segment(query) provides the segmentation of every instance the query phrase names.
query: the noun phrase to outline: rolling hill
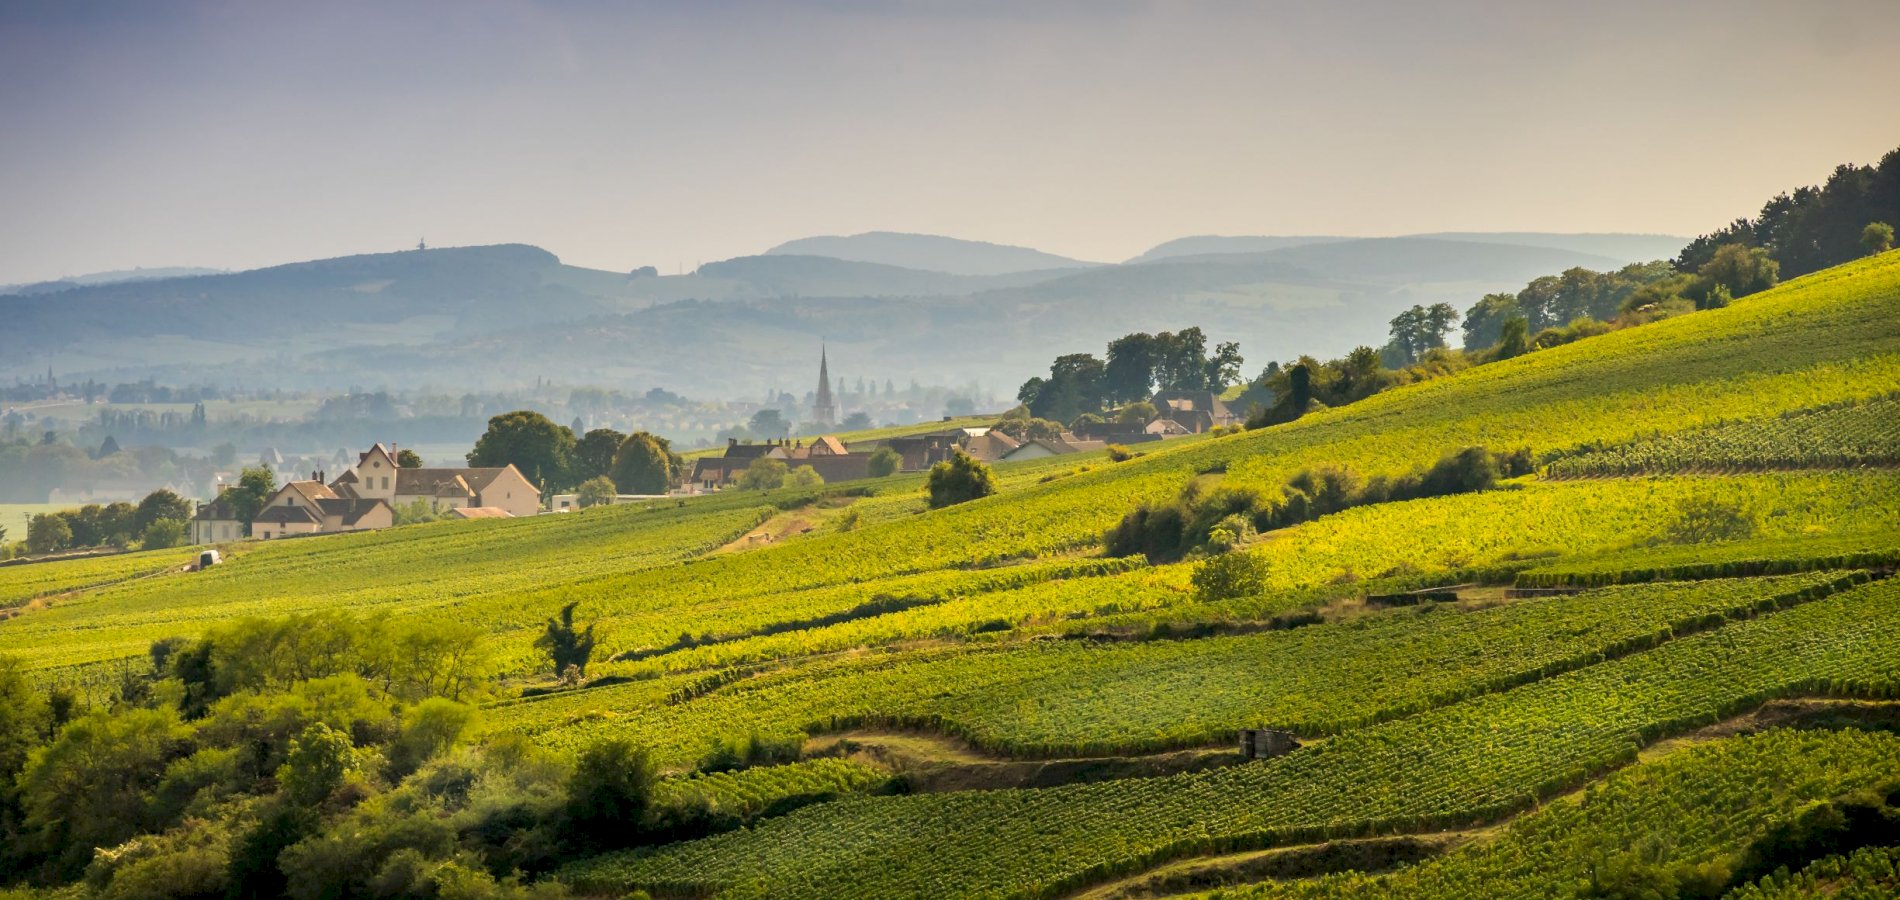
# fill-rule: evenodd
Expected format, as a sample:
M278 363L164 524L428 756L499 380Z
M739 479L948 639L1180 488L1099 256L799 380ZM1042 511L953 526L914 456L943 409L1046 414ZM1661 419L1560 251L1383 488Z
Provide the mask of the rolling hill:
M1308 353L1332 357L1378 339L1392 315L1411 305L1447 302L1462 308L1478 297L1574 266L1614 268L1617 259L1572 250L1481 241L1393 238L1305 243L1262 252L1175 256L1148 263L963 274L828 257L779 253L709 263L684 276L625 274L568 266L544 250L520 245L426 250L322 260L236 273L73 287L46 294L0 296L0 311L14 325L0 335L0 378L56 371L64 378L222 382L321 390L439 383L504 390L546 378L569 383L665 388L692 396L734 397L807 381L812 346L830 340L843 366L868 377L1010 387L1046 367L1052 352L1099 352L1105 341L1134 330L1162 331L1199 324L1214 339L1239 341L1252 366Z
M1092 266L1100 264L1072 259L1024 247L997 244L933 235L890 232L869 232L850 236L818 236L792 240L767 250L764 255L817 256L959 275L984 276Z
M1688 238L1666 235L1607 233L1470 232L1435 232L1405 235L1399 237L1471 243L1500 244L1550 249L1607 258L1616 265L1674 257L1687 242ZM1299 246L1357 240L1353 238L1333 236L1194 236L1165 242L1126 262L1139 263L1177 257L1241 253L1261 253Z
M997 494L931 510L920 476L615 507L530 519L449 523L231 547L231 561L198 575L165 570L176 557L115 558L0 568L0 649L40 683L116 701L70 738L162 728L176 763L128 779L166 799L190 788L224 804L153 803L79 845L137 848L89 869L93 883L226 866L281 788L236 766L336 732L360 769L336 783L274 866L363 891L372 875L455 853L507 876L531 847L555 846L533 868L587 895L1033 897L1233 883L1258 896L1542 896L1592 890L1625 894L1746 889L1772 869L1842 872L1841 841L1789 841L1790 816L1886 815L1900 743L1890 733L1900 681L1900 477L1891 397L1900 369L1900 252L1888 252L1705 310L1485 364L1268 428L1142 445L1120 463L1098 453L999 466ZM347 620L441 634L488 665L487 690L425 700L378 726L408 695L349 701L358 670L385 672L374 653L351 665ZM1107 557L1103 532L1140 507L1180 497L1199 513L1298 503L1310 516L1180 558ZM1318 470L1347 485L1403 476L1471 446L1524 451L1533 472L1404 499L1341 504ZM601 759L635 758L657 768L647 807L616 820L617 847L557 840ZM195 721L165 718L200 676L181 663L149 676L154 642L237 629L207 650L241 686ZM569 603L600 630L584 684L557 680L538 638ZM1278 729L1300 745L1257 760L1233 752L1239 728ZM479 701L482 725L429 744L423 724L450 720ZM736 539L787 516L805 527L767 545ZM1618 460L1615 478L1588 475L1607 452ZM242 688L246 664L277 674ZM1778 425L1825 414L1825 429ZM1407 868L1382 872L1403 841Z

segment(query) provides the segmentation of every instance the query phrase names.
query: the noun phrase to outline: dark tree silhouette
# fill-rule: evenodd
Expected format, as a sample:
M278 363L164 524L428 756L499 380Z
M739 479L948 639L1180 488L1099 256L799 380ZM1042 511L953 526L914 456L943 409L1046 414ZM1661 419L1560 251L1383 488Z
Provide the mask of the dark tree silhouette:
M565 673L571 665L580 673L584 673L595 645L594 624L589 624L583 631L577 631L574 625L574 613L579 600L563 606L558 617L549 619L545 631L535 642L536 647L544 650L548 653L557 674Z

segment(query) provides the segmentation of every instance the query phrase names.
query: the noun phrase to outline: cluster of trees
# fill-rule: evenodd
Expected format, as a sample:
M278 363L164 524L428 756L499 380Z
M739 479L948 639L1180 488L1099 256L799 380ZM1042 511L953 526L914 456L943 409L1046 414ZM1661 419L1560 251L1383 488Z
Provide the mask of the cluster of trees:
M1855 259L1867 253L1883 252L1893 246L1893 226L1900 223L1900 149L1895 149L1873 166L1846 164L1838 166L1823 185L1802 187L1769 199L1755 218L1742 218L1687 245L1674 263L1680 273L1700 273L1730 244L1761 251L1778 265L1781 275L1792 278Z
M1501 341L1506 323L1519 318L1530 333L1566 325L1578 319L1608 320L1622 311L1626 302L1650 285L1672 280L1677 273L1665 262L1631 264L1613 272L1597 272L1577 266L1558 275L1538 277L1516 293L1487 294L1465 311L1462 322L1464 350L1476 352L1495 346Z
M172 491L161 489L145 496L138 504L119 502L105 505L91 504L79 508L36 515L30 518L24 542L27 552L41 554L76 549L111 546L124 548L161 549L177 546L185 542L187 523L192 513L192 505ZM0 540L4 540L4 529L0 529Z
M108 702L88 708L68 691L41 689L12 658L0 657L0 884L78 886L107 897L346 897L559 898L567 895L560 883L542 878L564 861L630 846L699 836L744 825L743 814L713 808L702 794L661 795L656 764L645 748L611 738L573 753L546 750L512 734L477 738L478 704L493 683L493 659L480 628L446 621L408 622L319 614L231 623L196 639L172 638L151 645L149 674L127 674ZM571 606L550 622L540 646L577 671L592 650L592 628L576 629ZM719 770L797 757L797 744L741 743L715 746L704 765Z
M1211 475L1191 480L1173 500L1137 506L1104 536L1107 553L1116 556L1142 554L1156 562L1176 560L1188 555L1224 553L1260 532L1283 528L1351 507L1493 489L1500 479L1529 474L1533 469L1528 449L1499 454L1482 447L1469 447L1443 456L1436 462L1402 475L1364 478L1347 467L1328 466L1301 471L1276 492L1266 494L1253 488L1220 486Z
M1018 390L1018 397L1031 417L1069 423L1084 414L1097 414L1114 405L1146 400L1158 389L1210 390L1218 394L1237 381L1243 360L1236 342L1222 342L1208 353L1206 337L1198 326L1175 332L1133 333L1109 342L1104 360L1089 354L1069 354L1058 357L1051 365L1049 378L1031 378Z
M683 458L672 451L670 441L644 431L626 435L609 428L595 428L577 439L571 427L560 425L533 410L518 410L489 418L488 427L466 458L473 467L497 467L512 465L550 494L587 484L589 498L620 493L663 494L681 478L686 468Z
M1390 339L1382 355L1382 360L1393 369L1419 361L1429 350L1446 347L1446 335L1457 325L1459 318L1456 308L1444 302L1428 306L1416 305L1402 312L1390 321Z

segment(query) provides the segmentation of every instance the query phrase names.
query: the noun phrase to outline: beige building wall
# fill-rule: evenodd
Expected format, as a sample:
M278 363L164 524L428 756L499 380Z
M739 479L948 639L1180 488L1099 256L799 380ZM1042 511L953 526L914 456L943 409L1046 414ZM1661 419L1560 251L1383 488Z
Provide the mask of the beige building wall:
M516 469L511 466L500 474L483 489L475 505L502 508L518 518L536 515L540 510L540 491Z

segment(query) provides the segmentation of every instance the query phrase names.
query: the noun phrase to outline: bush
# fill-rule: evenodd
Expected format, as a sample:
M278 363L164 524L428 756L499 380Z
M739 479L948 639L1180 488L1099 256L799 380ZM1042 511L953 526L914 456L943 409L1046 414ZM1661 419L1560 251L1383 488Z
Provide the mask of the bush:
M1232 552L1212 557L1196 567L1191 580L1197 597L1205 603L1254 596L1265 592L1269 564L1264 558L1245 552Z
M145 550L166 549L182 545L186 538L186 527L183 521L168 519L161 519L151 522L143 531L140 538L140 547Z
M393 775L398 777L409 774L454 745L474 722L475 711L472 707L442 698L429 698L411 708L406 714L402 730L390 750L390 765Z
M825 483L823 479L816 471L811 465L804 465L791 470L785 481L786 486L794 488L809 488L821 486Z
M956 451L952 459L938 463L930 470L927 482L931 509L940 508L989 496L997 492L999 485L992 469L987 465L960 451Z
M782 486L785 482L789 469L783 461L769 457L761 457L753 462L742 472L738 481L738 487L742 490L771 490Z
M1126 446L1119 444L1108 444L1105 449L1107 456L1111 461L1116 463L1125 462L1135 457L1135 453Z
M287 760L276 774L285 796L292 803L303 806L312 806L322 802L339 788L355 765L354 748L349 736L320 722L311 725L292 741Z
M1256 531L1254 524L1246 515L1232 514L1222 519L1210 530L1207 543L1210 548L1222 552L1227 552L1254 535Z
M901 468L902 456L892 448L887 446L878 448L872 455L868 461L868 476L875 478L887 477L894 474Z
M623 739L610 739L591 746L581 753L567 787L566 824L570 839L583 846L605 848L629 844L639 835L657 780L657 768L648 751Z
M577 505L583 509L604 505L611 506L617 501L617 489L614 481L606 476L597 476L584 481L577 490Z
M408 503L395 505L393 509L393 524L400 525L419 524L437 521L441 516L431 502L425 499L418 499Z

